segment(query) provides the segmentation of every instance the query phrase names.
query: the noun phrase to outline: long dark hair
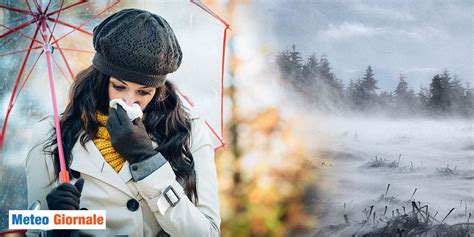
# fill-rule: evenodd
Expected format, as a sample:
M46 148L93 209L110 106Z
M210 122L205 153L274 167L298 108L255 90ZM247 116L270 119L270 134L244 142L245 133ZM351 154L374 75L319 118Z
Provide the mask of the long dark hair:
M144 118L143 122L152 139L159 144L157 149L169 162L180 183L184 183L184 190L189 199L198 202L196 186L196 177L193 157L190 151L191 120L177 93L176 86L167 80L165 85L157 89L153 98L144 110ZM110 76L103 74L92 66L78 73L70 89L69 102L60 120L61 131L65 160L68 168L73 158L71 151L78 139L83 148L88 141L94 139L98 130L97 111L108 115L109 101L108 88ZM55 179L58 179L60 170L58 149L56 136L53 132L48 142L43 149L46 151L55 146L50 154L54 156L55 174Z

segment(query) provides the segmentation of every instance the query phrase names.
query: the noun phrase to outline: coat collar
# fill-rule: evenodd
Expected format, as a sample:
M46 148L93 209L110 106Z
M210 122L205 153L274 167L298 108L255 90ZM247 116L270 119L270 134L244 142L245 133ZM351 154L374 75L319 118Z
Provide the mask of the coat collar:
M126 177L127 173L123 170L126 168L128 169L128 161L122 168L122 169L118 175L108 163L105 160L100 152L95 145L91 139L85 145L85 147L82 146L78 140L72 150L73 159L71 163L70 168L79 172L98 179L116 188L133 197L133 195L129 188L127 187L126 182L131 180ZM127 175L130 175L129 171Z
M72 150L73 159L71 163L70 168L79 172L98 179L120 190L133 198L134 196L132 192L127 185L127 182L132 179L129 169L129 163L126 161L124 165L118 174L114 169L107 163L98 149L91 139L83 147L78 140ZM156 143L152 141L154 148L158 147Z

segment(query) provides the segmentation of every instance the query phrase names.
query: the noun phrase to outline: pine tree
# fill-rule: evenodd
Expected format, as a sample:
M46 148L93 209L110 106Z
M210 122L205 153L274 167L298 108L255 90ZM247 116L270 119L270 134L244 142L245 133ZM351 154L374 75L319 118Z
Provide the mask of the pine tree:
M351 79L350 89L350 94L351 104L353 108L354 109L360 111L364 110L366 106L366 100L367 102L366 96L367 98L366 93L362 85L362 80L360 77L355 83Z
M417 94L417 96L419 100L419 102L422 108L424 108L428 107L429 101L431 96L430 92L426 87L420 86L420 90Z
M296 51L296 45L293 44L292 46L292 50L290 53L290 66L293 73L299 72L302 68L302 64L303 60L300 52Z
M380 109L379 112L386 112L390 113L392 112L395 105L395 100L392 92L384 91L382 91L378 97L378 100L377 98L379 109Z
M362 86L367 93L372 95L376 94L375 91L376 89L380 89L376 86L377 81L374 77L374 74L370 65L367 66L366 72L363 78L362 79Z
M344 85L341 80L337 78L333 72L328 59L324 54L319 60L314 53L307 58L304 63L300 53L296 50L296 46L294 44L291 51L281 51L277 57L277 63L284 77L284 80L288 81L297 92L303 95L303 98L312 105L327 111L334 111L334 108L339 107L343 105L344 91Z
M354 101L356 97L356 85L352 79L351 79L348 86L347 87L345 91L345 103L352 108L356 107L355 106Z
M406 81L406 76L400 73L399 82L394 92L397 97L403 98L408 92L408 83Z
M276 61L280 71L284 77L288 77L292 72L292 65L290 57L290 51L286 50L281 52L277 55L277 57Z
M433 78L431 83L430 86L430 93L429 106L431 111L438 114L442 112L446 111L447 107L446 98L446 88L444 88L443 82L441 76L437 73Z
M432 80L432 82L430 85L430 92L431 96L429 102L429 106L432 112L436 114L441 115L441 114L445 115L453 111L453 99L458 96L455 96L454 89L449 72L446 68L442 74L436 74Z
M451 104L451 112L454 114L459 115L463 114L465 109L467 109L464 104L465 104L465 100L464 100L466 89L462 86L462 82L460 81L456 75L454 75L453 79L450 83L449 88L450 88L449 95L449 100Z
M415 113L419 110L419 106L420 104L416 97L416 96L415 92L411 89L409 89L408 84L406 80L406 76L404 74L400 74L399 81L399 82L394 92L395 96L394 97L394 101L395 105L394 106L398 114L406 115Z
M463 101L464 101L463 105L464 109L464 116L471 118L474 117L474 89L470 88L470 84L468 82L467 85L465 95Z
M335 76L331 71L332 68L331 67L327 57L325 54L323 54L320 59L319 66L319 72L322 78L327 81L331 84L336 80Z
M319 70L319 64L317 58L315 54L312 54L308 59L304 65L303 68L303 75L306 77L315 78L318 76Z
M451 91L452 93L451 77L447 69L445 69L442 74L440 78L441 86L442 90L441 91L441 110L445 113L447 113L451 111L452 104L451 97L452 99Z
M296 51L296 47L294 44L292 47L292 51L287 50L280 52L277 56L276 61L281 73L286 77L301 73L302 67L302 60L300 52Z
M376 85L377 81L374 77L374 74L370 65L368 65L365 75L363 77L358 83L359 94L360 98L359 97L360 105L362 110L367 110L372 107L375 103L375 99L377 95L375 90L379 89Z
M338 98L342 101L344 98L344 84L341 79L336 78L334 81L333 87L334 87L337 98Z
M290 83L297 91L301 92L308 86L306 81L304 81L302 60L300 52L296 51L296 47L294 44L292 47L292 51L287 50L279 53L276 60L279 68L284 80Z

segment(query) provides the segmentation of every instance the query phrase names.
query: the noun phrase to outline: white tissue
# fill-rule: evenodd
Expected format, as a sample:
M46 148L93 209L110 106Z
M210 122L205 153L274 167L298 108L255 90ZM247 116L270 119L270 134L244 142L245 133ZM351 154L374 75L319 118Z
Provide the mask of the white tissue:
M142 118L143 114L143 113L139 105L135 103L131 106L127 105L125 101L122 99L114 99L109 102L109 106L112 108L118 109L117 108L117 104L120 104L125 110L131 122L137 118Z

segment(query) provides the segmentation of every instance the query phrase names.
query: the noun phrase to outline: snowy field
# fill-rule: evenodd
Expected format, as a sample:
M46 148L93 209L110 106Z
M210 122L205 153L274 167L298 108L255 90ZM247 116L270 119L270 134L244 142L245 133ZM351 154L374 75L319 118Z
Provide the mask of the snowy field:
M345 222L345 214L349 223L361 221L367 219L372 220L375 211L375 221L380 220L382 216L389 216L407 213L412 210L412 200L421 206L428 205L431 214L441 221L451 209L455 208L443 223L466 223L469 213L474 213L474 122L466 120L437 120L407 119L391 120L376 118L349 118L321 117L313 122L317 128L304 130L308 144L313 144L319 157L312 162L316 172L320 173L325 184L325 189L321 198L323 209L321 217L321 226L335 225ZM369 211L372 215L368 219Z

